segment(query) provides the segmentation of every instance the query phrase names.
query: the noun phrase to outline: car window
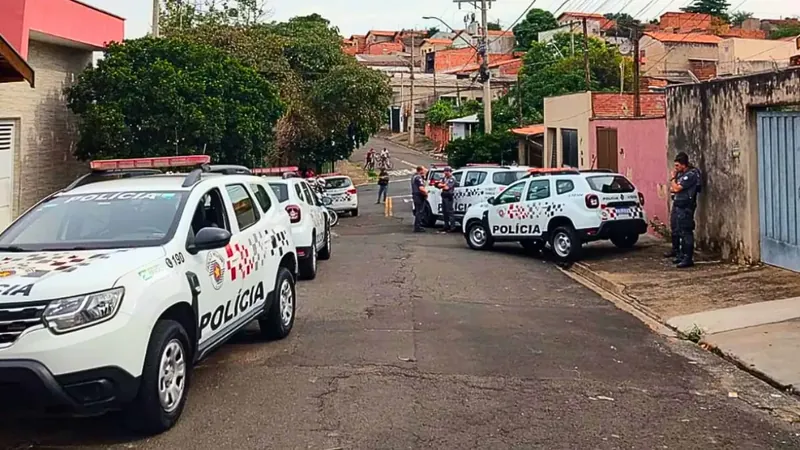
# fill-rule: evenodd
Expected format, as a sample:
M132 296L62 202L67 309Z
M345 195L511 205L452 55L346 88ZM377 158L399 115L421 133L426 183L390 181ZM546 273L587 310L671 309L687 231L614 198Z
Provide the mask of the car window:
M453 176L456 180L457 185L461 185L461 181L463 174L463 172L458 171L460 172L455 172L454 171Z
M611 175L603 175L587 177L587 181L592 189L595 191L605 193L627 193L634 192L635 188L631 182L621 175L609 174Z
M522 183L515 184L511 186L498 196L495 204L505 204L519 202L521 199L523 191L525 186L525 182L520 182Z
M243 185L237 184L232 185L227 185L226 189L232 203L240 231L243 231L255 224L260 218L260 214L255 206L252 198Z
M301 182L302 188L303 190L306 195L307 200L310 205L318 205L318 200L316 196L311 190L307 183L303 182L302 184Z
M283 203L289 200L289 191L288 186L284 183L269 183L269 185L273 191L277 198L280 203Z
M556 190L558 195L561 195L570 192L574 190L574 184L572 180L556 180Z
M306 199L301 187L300 187L299 183L294 183L294 189L300 201L307 203Z
M430 171L428 174L428 180L436 182L441 181L444 177L444 171L440 171L436 170L438 171Z
M269 196L267 192L263 186L259 184L251 184L251 188L255 194L256 199L261 207L262 211L267 212L271 207L271 201Z
M547 198L550 196L550 180L533 180L530 184L527 195L526 200L529 201L539 200Z
M228 221L224 203L220 192L217 188L213 188L200 199L194 213L191 224L192 231L195 236L201 229L207 227L222 228L230 231L229 221Z
M352 183L350 179L345 177L337 177L333 178L325 178L326 184L326 189L337 189L348 188L352 186Z
M468 171L465 179L464 186L466 187L477 186L483 183L487 176L487 172L483 171Z
M527 171L497 171L492 176L492 180L493 184L507 186L527 175Z
M75 247L101 249L163 245L171 239L180 217L180 212L188 193L163 191L142 191L138 192L113 192L67 195L59 195L46 200L24 215L0 235L0 246L16 246L25 250L50 249L71 249Z

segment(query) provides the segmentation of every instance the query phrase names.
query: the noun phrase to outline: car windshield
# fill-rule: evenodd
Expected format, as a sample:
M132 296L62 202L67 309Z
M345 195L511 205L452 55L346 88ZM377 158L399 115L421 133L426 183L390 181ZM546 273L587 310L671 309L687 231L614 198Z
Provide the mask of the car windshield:
M619 175L602 175L598 176L587 177L587 181L593 190L604 193L630 193L635 191L635 188L632 183L623 176Z
M326 189L339 189L351 187L352 183L349 178L343 177L338 177L334 178L325 178L326 184Z
M444 179L444 172L442 171L431 171L429 174L429 180L438 182Z
M507 186L527 175L527 171L501 171L493 173L492 179L493 183L499 185Z
M179 217L178 212L187 193L159 191L155 192L112 192L55 196L43 202L24 215L0 235L0 247L15 247L25 250L107 249L112 248L155 246L165 244L174 232Z
M284 183L274 183L270 182L269 184L281 204L282 203L288 201L289 197L289 193L288 186Z

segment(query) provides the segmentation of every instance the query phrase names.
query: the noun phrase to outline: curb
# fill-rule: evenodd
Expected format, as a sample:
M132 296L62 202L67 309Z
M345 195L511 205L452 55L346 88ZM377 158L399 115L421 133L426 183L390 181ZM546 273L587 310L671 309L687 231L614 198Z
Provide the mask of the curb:
M402 147L408 150L416 153L422 156L425 156L434 159L445 161L448 160L446 156L426 152L416 149L405 144L400 143L392 140L393 139L378 136L378 138L382 139L391 143L397 146Z

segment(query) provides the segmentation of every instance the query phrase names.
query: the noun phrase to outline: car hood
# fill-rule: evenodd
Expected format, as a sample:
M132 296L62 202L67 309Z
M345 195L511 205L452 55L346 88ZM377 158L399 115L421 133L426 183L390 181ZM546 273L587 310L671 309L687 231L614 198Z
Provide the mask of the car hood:
M488 202L484 201L476 204L471 205L468 209L466 214L473 217L482 215L482 213L488 210L490 206Z
M111 288L120 277L149 263L164 258L165 250L159 246L148 248L105 250L10 253L0 252L0 304L54 299L89 293Z

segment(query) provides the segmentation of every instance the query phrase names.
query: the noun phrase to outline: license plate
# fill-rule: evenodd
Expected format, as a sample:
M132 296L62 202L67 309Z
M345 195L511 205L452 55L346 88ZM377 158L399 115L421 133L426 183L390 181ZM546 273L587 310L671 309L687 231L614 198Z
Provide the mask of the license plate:
M630 212L629 208L616 208L616 211L618 215L629 215L630 213Z

